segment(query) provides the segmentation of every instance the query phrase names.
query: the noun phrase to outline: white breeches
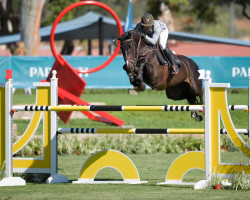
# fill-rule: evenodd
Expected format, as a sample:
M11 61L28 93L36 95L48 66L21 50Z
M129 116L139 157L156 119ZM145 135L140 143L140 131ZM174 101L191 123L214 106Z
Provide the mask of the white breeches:
M160 33L159 42L162 48L165 49L167 44L168 36L168 29L165 30Z

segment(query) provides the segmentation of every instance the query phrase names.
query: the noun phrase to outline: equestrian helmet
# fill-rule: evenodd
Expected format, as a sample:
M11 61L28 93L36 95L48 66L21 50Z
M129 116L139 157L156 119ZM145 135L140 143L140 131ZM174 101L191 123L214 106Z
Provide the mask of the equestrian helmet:
M154 19L152 15L148 13L145 13L141 18L141 24L144 26L153 26L154 24Z

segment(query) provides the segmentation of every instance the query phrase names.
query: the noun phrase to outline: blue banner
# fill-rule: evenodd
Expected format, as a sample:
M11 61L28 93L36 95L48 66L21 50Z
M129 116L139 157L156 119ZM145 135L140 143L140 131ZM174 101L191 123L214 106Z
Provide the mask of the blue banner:
M55 61L54 57L40 56L13 56L9 57L0 57L0 83L4 83L5 74L5 69L13 69L13 86L16 88L33 88L33 82L39 82L47 77ZM248 79L250 76L250 57L189 57L196 62L201 69L210 70L212 79L214 83L230 83L232 88L248 88ZM86 88L132 88L126 73L122 68L125 63L123 57L117 56L109 66L97 72L89 74L84 74L80 75L87 83ZM105 62L110 57L104 56L64 56L67 61L75 68L82 69L93 68Z
M10 61L9 57L0 57L0 83L4 83L5 81L5 77L6 75L5 70L10 68L10 66L9 61Z
M12 71L13 76L13 87L16 88L29 88L33 87L33 83L31 82L39 82L47 77L55 60L54 57L47 57L27 56L13 56L11 60L11 64L10 69L14 70Z
M212 71L211 72L212 81L215 83L230 83L231 87L236 88L248 88L248 78L250 78L250 57L191 57L198 65L201 69L204 69Z

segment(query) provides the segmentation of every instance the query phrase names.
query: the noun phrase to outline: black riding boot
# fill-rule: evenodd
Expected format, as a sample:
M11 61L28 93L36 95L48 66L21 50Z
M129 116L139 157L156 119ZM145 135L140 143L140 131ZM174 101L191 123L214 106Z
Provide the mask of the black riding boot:
M181 63L168 47L166 47L163 51L164 53L171 63L173 67L173 69L171 73L172 74L177 74L179 71L179 67L177 66L182 64Z

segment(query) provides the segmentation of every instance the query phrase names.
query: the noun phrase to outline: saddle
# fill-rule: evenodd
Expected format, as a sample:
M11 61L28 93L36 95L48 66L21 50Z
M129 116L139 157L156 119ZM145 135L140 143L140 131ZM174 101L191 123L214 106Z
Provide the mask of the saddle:
M155 45L153 45L151 44L145 40L144 41L147 45L152 47L155 51L156 50L157 57L159 62L160 62L161 65L165 65L169 67L169 68L172 67L171 63L165 55L162 48L159 43L158 41Z

